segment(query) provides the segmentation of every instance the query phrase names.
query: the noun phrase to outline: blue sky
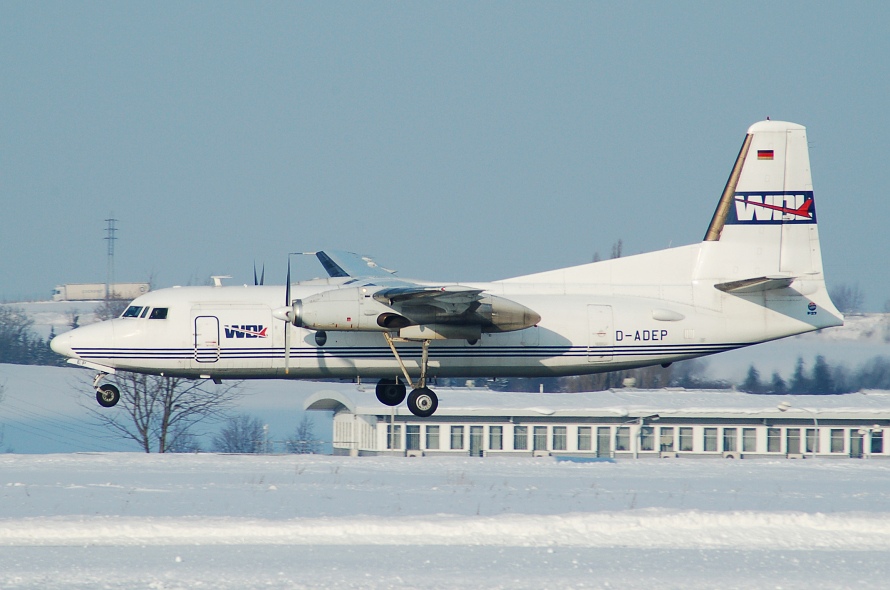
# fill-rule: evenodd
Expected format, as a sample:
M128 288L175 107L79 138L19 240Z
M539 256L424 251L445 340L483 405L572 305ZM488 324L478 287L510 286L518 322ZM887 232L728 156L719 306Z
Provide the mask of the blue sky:
M885 197L890 79L890 8L881 3L500 3L4 2L0 12L0 300L47 297L55 284L106 280L105 218L117 217L116 279L137 282L153 277L157 286L202 282L211 274L232 274L235 282L251 282L253 260L266 265L267 280L283 283L287 251L338 248L369 254L403 276L447 280L488 280L587 262L621 238L628 254L701 240L748 125L769 116L807 125L828 284L860 284L870 309L881 309L890 296L887 266L890 203ZM308 263L297 273L316 276L322 269Z

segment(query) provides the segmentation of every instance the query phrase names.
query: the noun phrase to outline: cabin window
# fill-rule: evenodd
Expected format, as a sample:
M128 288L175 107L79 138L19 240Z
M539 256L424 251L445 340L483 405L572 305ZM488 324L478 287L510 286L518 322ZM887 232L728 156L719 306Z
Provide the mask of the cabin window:
M129 306L123 313L121 317L126 318L138 318L140 314L144 307L138 306Z
M167 319L168 308L154 308L151 312L149 319Z

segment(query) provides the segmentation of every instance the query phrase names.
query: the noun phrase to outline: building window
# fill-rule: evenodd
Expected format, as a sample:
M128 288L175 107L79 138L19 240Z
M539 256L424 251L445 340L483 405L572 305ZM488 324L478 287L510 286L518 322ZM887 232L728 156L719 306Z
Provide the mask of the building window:
M397 425L387 424L387 449L401 449L401 425Z
M737 452L737 428L723 428L723 452Z
M592 429L588 426L580 426L578 429L578 437L577 446L579 451L590 451L592 448Z
M534 426L533 450L547 450L547 426Z
M654 450L654 428L650 426L642 426L640 429L640 451L650 451Z
M742 452L756 452L757 448L757 432L755 428L744 428L742 431Z
M806 452L811 453L819 453L819 448L818 431L815 429L806 429Z
M420 450L420 425L406 425L406 450Z
M663 452L674 452L674 427L660 427L660 450Z
M514 426L514 444L513 446L514 450L528 450L528 430L526 426Z
M566 450L567 446L567 427L563 426L554 426L552 433L552 450Z
M709 452L717 452L717 428L704 428L704 451Z
M430 449L437 450L440 448L440 429L438 425L426 425L426 449Z
M679 451L693 451L693 427L679 427Z
M489 450L503 450L503 426L491 426L489 429Z
M616 442L615 451L630 451L630 427L618 427L616 433Z
M883 430L873 430L871 433L871 442L870 446L871 450L870 452L874 454L883 454Z
M800 429L794 428L788 428L786 431L786 454L801 454L800 435Z
M831 429L830 434L830 451L833 453L844 453L844 429Z
M597 449L596 451L597 457L612 457L612 432L610 427L597 427ZM618 429L620 435L621 428Z
M453 450L459 450L464 448L464 426L451 426L451 435L450 448Z
M777 453L781 452L781 429L777 428L768 428L767 435L767 452Z

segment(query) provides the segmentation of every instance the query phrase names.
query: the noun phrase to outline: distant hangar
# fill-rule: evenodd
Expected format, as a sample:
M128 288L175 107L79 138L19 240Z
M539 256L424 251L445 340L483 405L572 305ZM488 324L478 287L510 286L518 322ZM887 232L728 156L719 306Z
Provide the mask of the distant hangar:
M841 395L756 395L724 390L650 390L618 389L591 393L555 394L504 393L480 389L440 389L443 402L434 417L419 419L404 407L382 408L370 391L320 391L306 399L305 409L333 411L333 454L350 455L516 455L559 456L581 458L650 458L711 457L735 459L762 457L890 458L890 392L869 392Z

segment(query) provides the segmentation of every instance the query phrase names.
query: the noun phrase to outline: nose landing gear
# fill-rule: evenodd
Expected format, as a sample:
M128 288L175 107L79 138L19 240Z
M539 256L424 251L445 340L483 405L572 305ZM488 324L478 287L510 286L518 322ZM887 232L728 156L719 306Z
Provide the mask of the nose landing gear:
M120 391L115 385L109 384L99 385L100 381L108 374L100 372L96 376L94 380L93 385L96 390L96 400L102 407L109 408L114 406L120 401Z

